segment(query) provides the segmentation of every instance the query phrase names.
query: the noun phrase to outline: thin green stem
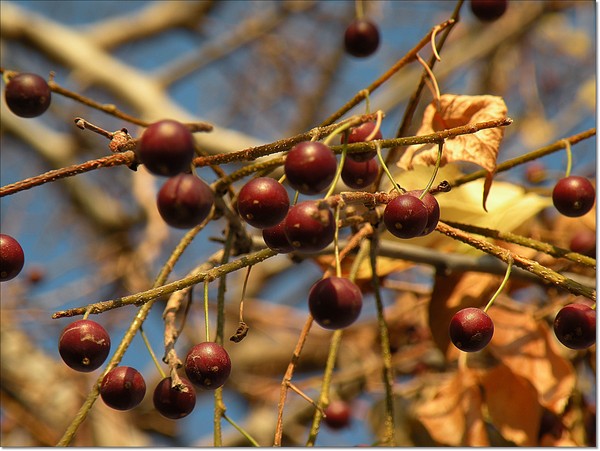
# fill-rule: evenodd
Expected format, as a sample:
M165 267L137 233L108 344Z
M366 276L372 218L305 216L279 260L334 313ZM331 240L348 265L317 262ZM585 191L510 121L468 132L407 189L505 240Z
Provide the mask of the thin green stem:
M339 224L340 208L340 204L337 204L335 210L335 221L334 244L334 253L335 257L336 275L337 277L341 277L342 273L341 268L339 245L338 239L339 237Z
M569 177L571 172L572 166L572 156L571 145L569 141L568 140L564 140L566 153L567 155L567 165L565 173L565 177Z
M145 345L148 350L151 357L160 374L162 379L166 378L166 375L155 354L152 348L145 332L142 326L141 325L139 331Z
M333 180L325 196L323 197L326 199L334 193L337 184L341 175L341 173L346 157L346 146L344 143L344 149L342 152L340 161L336 169L336 172Z
M433 98L437 105L438 112L440 108L440 97L441 97L438 83L432 70L426 62L417 54L416 57L418 61L424 68L432 84L431 89L432 87L432 94Z
M355 4L356 18L358 19L362 19L364 16L364 8L363 1L361 0L355 0Z
M228 422L239 432L250 442L252 446L256 447L260 447L260 446L256 440L246 431L242 428L233 420L225 413L224 414L223 412L222 417Z
M507 283L511 273L513 263L513 259L509 257L507 268L504 278L501 284L498 289L494 294L486 306L483 311L487 312L497 297L498 297L505 287Z
M440 141L438 144L438 149L437 158L432 175L427 185L419 197L422 200L429 191L437 175L441 162L444 142Z
M386 174L388 177L394 188L398 193L398 194L402 194L405 190L402 189L396 182L393 176L390 172L381 154L381 147L378 142L376 146L377 152L377 156L381 166L383 170Z
M210 341L209 324L209 281L205 279L204 284L204 288L203 297L204 305L205 329L206 341L208 342Z

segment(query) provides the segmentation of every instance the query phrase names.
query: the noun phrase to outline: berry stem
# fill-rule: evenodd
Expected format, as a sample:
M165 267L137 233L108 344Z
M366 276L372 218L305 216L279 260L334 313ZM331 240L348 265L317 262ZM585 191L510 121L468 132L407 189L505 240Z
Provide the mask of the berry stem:
M365 138L365 142L371 141L377 134L380 130L381 125L383 117L383 112L379 109L376 114L377 114L376 122L375 126L369 135Z
M361 19L364 18L364 8L363 1L361 0L355 0L355 5L356 17L357 19Z
M346 152L347 146L345 143L341 156L340 161L337 166L336 172L328 190L324 197L325 199L332 195L339 180L343 167L346 157Z
M388 177L394 188L398 193L399 194L401 194L406 191L398 185L389 170L381 154L381 147L379 143L377 143L376 146L378 159L383 170L386 174Z
M228 422L250 442L253 447L261 447L258 443L247 431L242 428L224 412L223 411L222 417Z
M143 341L145 345L148 350L151 357L162 379L166 378L166 375L159 362L151 346L147 336L142 326L140 326L139 331Z
M429 191L437 175L441 162L443 149L444 141L440 141L438 144L438 150L437 157L433 172L431 178L419 197L422 200Z
M335 264L336 272L336 276L340 277L342 276L340 256L338 239L339 235L339 226L340 208L340 204L338 204L335 209L335 222L334 245Z
M424 68L427 73L432 85L431 87L428 83L428 86L431 89L433 86L432 92L433 98L436 103L436 107L439 112L441 108L440 99L440 92L438 84L436 78L428 64L416 53L416 57L418 61Z
M565 178L570 176L571 171L572 167L572 156L571 145L569 141L565 139L563 141L565 145L566 155L567 153L567 165L565 173Z
M509 255L509 258L505 275L503 280L498 289L494 294L486 306L483 311L486 313L491 306L495 300L503 290L507 283L511 273L513 263L513 259Z
M209 295L208 297L209 287L209 281L208 279L204 281L204 293L203 297L204 301L204 308L205 326L206 342L210 341L209 326L209 308L208 301Z

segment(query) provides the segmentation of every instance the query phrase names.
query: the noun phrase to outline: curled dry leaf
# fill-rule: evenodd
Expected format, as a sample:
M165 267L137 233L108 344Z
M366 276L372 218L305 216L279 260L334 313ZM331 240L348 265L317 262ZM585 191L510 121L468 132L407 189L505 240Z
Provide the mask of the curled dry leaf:
M562 413L575 387L575 370L569 361L560 355L558 345L549 326L544 322L536 319L530 311L518 312L492 305L488 313L495 323L495 332L489 346L490 352L516 375L526 378L536 388L539 395L539 401L544 407L557 414Z
M538 394L531 381L514 373L509 367L503 364L499 364L493 368L484 372L480 379L484 390L484 396L488 411L493 423L504 438L511 441L520 446L538 446L538 433L540 425L542 409L538 399Z
M507 106L501 97L488 95L476 96L445 94L440 97L440 110L438 111L434 101L425 109L422 123L416 135L425 135L451 128L505 118L507 114ZM503 126L479 131L473 134L461 135L445 141L441 163L442 166L453 161L465 161L474 163L491 173L495 171L498 152L504 132ZM414 164L429 165L434 165L437 159L437 143L432 143L408 146L397 165L405 170L412 169Z
M490 444L486 430L482 412L482 403L481 392L478 386L475 376L468 368L457 372L447 381L441 384L431 399L424 400L416 408L416 416L436 442L443 445L454 446L489 446Z

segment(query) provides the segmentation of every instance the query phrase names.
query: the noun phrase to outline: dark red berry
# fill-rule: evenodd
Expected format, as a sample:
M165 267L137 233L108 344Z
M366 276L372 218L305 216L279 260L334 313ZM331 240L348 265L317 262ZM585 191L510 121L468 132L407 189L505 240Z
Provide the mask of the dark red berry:
M542 163L538 161L530 163L526 166L525 171L525 177L528 182L536 185L541 183L546 180L547 176L547 171L546 166Z
M260 177L251 180L242 187L239 193L237 204L239 213L246 222L255 227L262 229L275 226L281 222L285 217L289 208L289 198L286 190L282 185L272 178L266 177Z
M18 241L9 235L4 234L0 234L0 281L4 282L13 279L20 273L24 265L24 252Z
M21 73L11 78L5 88L5 98L7 106L15 115L26 118L30 118L39 116L47 110L51 101L51 91L46 81L38 75L29 73Z
M596 341L596 311L587 305L580 303L576 303L565 306L561 309L556 316L553 324L555 334L559 341L568 348L575 349L584 349L593 345Z
M500 18L505 12L508 6L508 0L471 0L470 4L472 12L479 20L487 22L494 21Z
M301 193L310 195L319 193L323 191L330 185L334 178L337 166L337 160L334 154L328 146L320 142L314 141L304 141L294 146L287 154L284 166L286 177L290 185Z
M107 373L103 379L100 388L100 395L105 404L114 409L119 410L127 410L132 409L141 403L145 395L146 390L146 386L144 378L136 369L126 366L117 366Z
M596 253L596 234L592 231L588 229L584 229L575 233L570 242L569 247L570 250L587 256L595 259Z
M84 372L90 372L95 370L103 364L109 354L111 346L110 336L104 328L95 321L87 320L78 320L66 326L63 331L59 339L59 352L63 360L68 366L77 371Z
M262 229L262 235L266 245L271 249L279 253L288 253L293 251L294 249L287 236L285 233L285 217L280 223L272 227Z
M376 158L361 162L348 158L346 158L341 173L342 180L348 187L356 189L364 189L374 182L379 172L379 167Z
M427 208L423 202L417 197L408 194L404 194L398 196L388 203L384 211L384 222L388 231L395 236L401 238L406 239L421 236L425 230L428 223L429 214Z
M367 141L368 138L376 127L376 122L366 122L356 127L353 127L348 134L342 135L342 145L345 141L349 144ZM369 152L352 153L348 153L347 157L355 161L366 161L376 157L376 151L367 151ZM382 134L380 130L378 130L372 139L377 140L382 139Z
M213 342L203 342L192 347L185 360L185 371L187 376L192 383L204 389L210 390L214 390L222 386L228 378L231 370L231 362L228 354L222 346Z
M190 414L194 409L196 402L196 392L190 381L184 378L180 378L184 387L172 387L172 381L171 377L167 377L159 382L154 391L153 396L153 403L158 412L167 418L174 419L180 419Z
M375 52L379 45L380 37L378 27L370 21L365 19L356 19L348 26L345 32L344 39L345 48L348 53L356 57L365 57L369 56Z
M351 410L350 406L347 402L340 400L333 400L327 407L324 412L325 412L324 423L328 426L333 429L342 429L350 424L351 416Z
M578 176L571 176L560 179L554 187L552 194L553 203L557 210L562 214L569 217L578 217L582 216L591 210L595 201L595 189L588 179Z
M436 198L432 194L428 193L421 199L427 209L428 213L428 217L427 224L421 236L427 235L433 231L436 227L439 221L440 215L440 208ZM406 193L414 196L418 198L422 195L422 190L414 190Z
M180 228L191 228L196 226L202 222L207 217L211 210L214 200L214 195L210 187L197 176L190 174L180 174L170 178L164 183L157 196L157 205L159 213L166 223L173 227Z
M321 279L312 286L309 293L308 302L310 312L316 322L322 327L328 329L340 329L348 326L355 322L360 314L363 302L361 292L357 285L347 278L337 277L333 276L325 279Z
M140 161L153 174L164 176L174 176L182 172L189 171L194 154L194 141L193 136L188 127L183 124L173 120L163 120L152 124L146 128L139 140L137 148L137 154Z
M490 317L482 310L478 308L466 308L457 312L451 320L449 328L450 337L454 345L459 349L466 352L475 352L484 348L490 341L494 332L494 326Z
M295 250L302 252L316 252L324 248L332 242L335 234L335 223L333 214L329 208L319 208L317 201L304 201L293 206L289 211L285 220L285 233L289 241Z

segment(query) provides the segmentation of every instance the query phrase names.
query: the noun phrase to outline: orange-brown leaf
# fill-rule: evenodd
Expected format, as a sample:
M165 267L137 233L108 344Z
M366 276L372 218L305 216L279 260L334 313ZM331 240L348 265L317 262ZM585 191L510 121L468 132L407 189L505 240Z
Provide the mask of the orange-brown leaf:
M557 344L548 325L542 320L536 319L530 311L515 312L504 308L493 306L488 312L495 325L495 332L489 347L490 352L516 374L529 380L538 391L541 404L550 410L558 414L562 413L575 385L575 373L572 364L560 355Z
M416 135L424 135L447 129L465 125L506 118L507 112L507 106L501 97L488 95L476 96L445 94L440 97L440 108L439 112L434 101L425 110L422 123ZM462 135L445 141L441 163L442 166L452 161L465 161L474 163L491 173L495 171L498 152L504 132L503 127L479 130L477 133ZM411 169L414 164L427 165L434 165L437 158L437 143L408 146L397 165L404 169Z
M485 393L484 397L492 422L504 438L522 446L536 446L538 441L538 434L541 418L542 408L539 403L537 390L528 379L516 374L507 366L502 363L484 372L481 377L481 381Z
M432 399L426 401L416 407L416 416L436 442L444 445L455 446L490 446L481 410L482 401L480 391L473 374L468 370L458 372L449 380L439 386Z

